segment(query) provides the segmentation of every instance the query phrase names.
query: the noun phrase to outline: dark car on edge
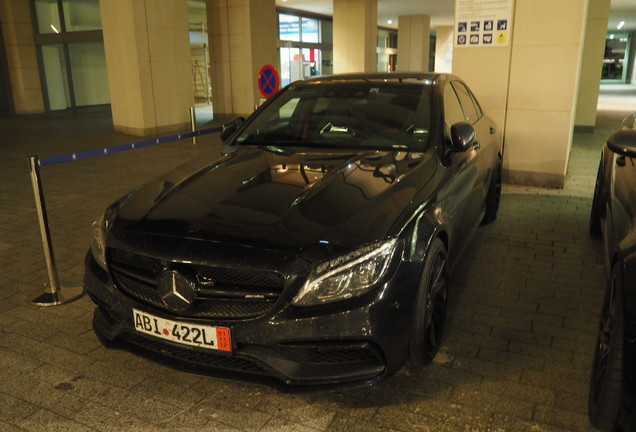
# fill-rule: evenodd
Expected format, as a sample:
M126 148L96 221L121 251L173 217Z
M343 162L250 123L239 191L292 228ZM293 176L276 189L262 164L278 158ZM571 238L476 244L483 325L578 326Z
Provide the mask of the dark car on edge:
M589 393L588 413L592 424L603 431L636 431L636 310L636 132L633 115L624 120L621 129L610 136L602 151L590 215L590 232L595 235L602 235L604 248L605 265L609 274L600 315Z
M120 340L201 371L220 370L298 388L309 386L340 387L373 383L396 372L408 358L417 366L430 362L438 351L446 317L449 273L478 225L495 220L501 193L501 152L498 132L466 85L454 75L408 74L339 75L296 82L281 90L246 120L232 122L222 134L225 155L196 159L128 194L109 207L94 225L92 247L86 258L85 287L96 305L94 328L104 341Z

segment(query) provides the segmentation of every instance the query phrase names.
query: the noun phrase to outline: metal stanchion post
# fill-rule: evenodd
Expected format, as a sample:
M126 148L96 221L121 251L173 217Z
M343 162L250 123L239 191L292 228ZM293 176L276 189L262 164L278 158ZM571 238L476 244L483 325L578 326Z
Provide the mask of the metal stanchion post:
M196 132L196 118L195 107L193 106L194 107L190 107L190 112L191 130L192 132ZM195 144L197 143L197 139L195 134L192 137L192 143Z
M37 156L32 156L28 158L31 180L35 199L36 207L49 280L49 284L48 288L44 293L37 296L31 303L37 306L50 306L62 304L70 302L82 296L84 291L83 286L73 286L61 287L59 283L52 244L50 239L50 235L44 199L39 173L39 165Z

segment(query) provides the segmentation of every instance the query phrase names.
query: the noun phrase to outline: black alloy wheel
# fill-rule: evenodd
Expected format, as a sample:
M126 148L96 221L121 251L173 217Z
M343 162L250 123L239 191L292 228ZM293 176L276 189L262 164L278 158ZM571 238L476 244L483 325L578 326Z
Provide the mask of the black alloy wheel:
M588 399L588 414L592 425L601 430L608 432L613 430L623 402L624 352L624 345L623 294L620 269L620 263L613 266L605 294L599 324Z
M603 214L602 189L602 162L600 162L598 168L590 215L589 226L589 230L591 234L597 236L601 235L601 218Z
M501 199L502 179L502 165L501 156L499 155L497 159L497 163L493 171L486 199L486 211L481 224L483 225L491 223L496 219Z
M411 363L417 366L422 366L431 362L439 350L443 334L447 311L448 295L448 273L446 248L440 239L435 238L430 247L425 260L419 288L417 293L409 345L409 356Z

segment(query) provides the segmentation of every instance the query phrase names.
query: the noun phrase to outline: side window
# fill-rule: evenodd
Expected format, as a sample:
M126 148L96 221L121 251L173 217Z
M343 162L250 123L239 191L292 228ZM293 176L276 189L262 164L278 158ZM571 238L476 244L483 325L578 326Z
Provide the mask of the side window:
M467 87L466 88L469 94L477 112L480 119L484 114L483 111L478 101L472 91Z
M481 110L479 106L470 92L464 84L455 80L452 84L455 89L460 101L467 119L467 122L473 124L481 117Z
M456 123L466 121L466 117L464 117L464 111L463 111L456 94L451 85L447 85L444 88L444 121L447 127L449 128Z
M448 131L452 125L459 122L465 122L466 120L464 113L461 106L454 89L449 83L444 88L444 116L446 128Z

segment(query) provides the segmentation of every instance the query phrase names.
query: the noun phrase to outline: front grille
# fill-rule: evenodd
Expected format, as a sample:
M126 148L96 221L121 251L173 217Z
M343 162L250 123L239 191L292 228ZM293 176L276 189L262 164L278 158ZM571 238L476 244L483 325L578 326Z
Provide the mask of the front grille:
M248 271L243 269L218 267L194 266L197 274L204 278L208 278L226 284L240 286L250 286L255 288L272 289L278 289L281 285L282 281L279 274L267 271L252 270Z
M274 306L283 290L285 281L284 276L278 272L259 269L239 268L170 262L117 249L112 249L108 252L110 266L115 284L125 294L143 303L165 311L172 311L157 290L157 282L160 275L168 268L177 270L195 284L194 301L187 311L180 310L179 314L190 317L216 319L240 319L253 318L265 314Z

